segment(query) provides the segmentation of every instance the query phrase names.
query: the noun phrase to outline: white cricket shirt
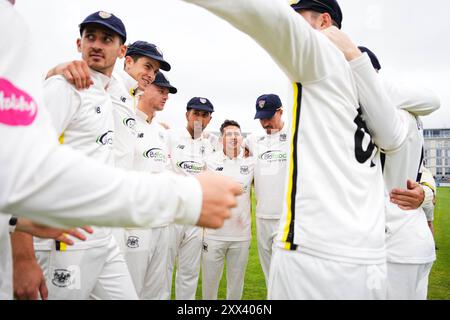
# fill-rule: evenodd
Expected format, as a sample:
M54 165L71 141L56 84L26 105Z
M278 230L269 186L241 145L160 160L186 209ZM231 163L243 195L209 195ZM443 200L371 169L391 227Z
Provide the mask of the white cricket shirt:
M182 224L196 224L200 214L202 197L200 183L194 178L180 177L170 173L155 175L144 173L129 173L106 166L98 161L74 151L69 147L60 145L49 115L42 102L42 81L39 75L32 71L37 62L33 54L37 49L27 24L8 1L0 0L0 30L14 30L14 32L4 32L0 44L0 116L0 136L3 137L0 158L0 212L27 217L42 224L63 227L89 225L144 227L167 220Z
M111 97L113 105L114 128L115 132L114 148L115 166L121 168L129 170L133 170L133 158L137 135L136 124L136 111L137 99L134 94L138 87L137 81L121 68L113 73L113 79L116 80L111 82L107 90Z
M217 137L212 134L204 133L197 139L193 139L186 128L182 128L180 129L172 129L168 130L168 152L170 160L170 169L175 173L188 176L197 175L206 170L206 157L215 152L217 143Z
M44 101L49 112L56 130L60 137L60 142L71 147L87 156L114 167L114 155L113 151L114 131L113 106L111 98L106 90L112 79L104 74L91 70L91 78L94 83L89 89L78 90L62 76L51 77L45 81L44 90ZM58 242L52 240L35 238L35 250L51 250L53 246L57 245L57 250L77 250L109 245L111 234L111 228L94 227L94 233L86 235L86 241L74 240L74 246L58 246Z
M207 166L209 170L218 174L226 176L230 178L235 182L240 184L243 189L243 194L237 197L237 207L231 210L231 218L225 221L223 226L218 229L205 229L205 238L209 239L225 241L246 241L251 239L251 186L253 181L254 169L254 161L253 157L243 158L242 153L235 159L231 159L222 152L218 151L207 158Z
M280 221L277 244L287 250L297 250L326 259L359 264L383 264L386 258L385 241L384 186L378 150L361 115L356 84L350 66L341 52L320 32L312 29L310 25L283 0L185 0L202 7L224 19L251 37L266 50L285 73L293 84L292 105L288 108L289 130L289 156L284 209ZM393 128L384 121L373 124L374 128L384 128L387 132ZM390 132L393 139L397 132Z
M280 219L285 201L285 179L287 171L289 143L288 137L287 124L285 124L282 130L276 133L260 135L251 135L246 140L246 144L254 158L255 164L255 176L254 181L256 201L256 217L266 219Z

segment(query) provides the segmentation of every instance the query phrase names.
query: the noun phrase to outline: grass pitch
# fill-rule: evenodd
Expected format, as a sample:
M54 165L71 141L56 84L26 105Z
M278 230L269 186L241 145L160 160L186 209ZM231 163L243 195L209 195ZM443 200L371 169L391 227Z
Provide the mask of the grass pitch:
M434 300L446 300L450 299L450 188L439 188L437 195L437 203L435 211L435 237L437 248L437 260L433 266L429 281L429 291L428 298ZM255 227L255 223L252 224L252 239L248 263L245 277L243 297L244 300L266 300L266 288L264 276L259 261L256 239ZM222 300L226 299L226 278L225 280L226 271L225 267L221 283L219 288L218 299ZM197 299L201 301L201 275L197 291ZM252 213L253 223L255 220L255 214L254 209L255 200L252 194L252 202L253 204Z

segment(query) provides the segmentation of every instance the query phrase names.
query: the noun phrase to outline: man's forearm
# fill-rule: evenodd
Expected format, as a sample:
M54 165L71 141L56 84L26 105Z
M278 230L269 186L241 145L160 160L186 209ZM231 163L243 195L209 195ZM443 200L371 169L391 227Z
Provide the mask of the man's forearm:
M33 241L33 236L23 232L17 231L11 235L11 239L13 255L13 261L21 261L29 259L35 260L35 255Z

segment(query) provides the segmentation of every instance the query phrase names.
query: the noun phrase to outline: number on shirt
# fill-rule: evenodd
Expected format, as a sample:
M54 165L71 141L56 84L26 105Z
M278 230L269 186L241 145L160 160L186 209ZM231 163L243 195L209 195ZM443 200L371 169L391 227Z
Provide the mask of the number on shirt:
M372 137L367 127L367 126L362 117L362 111L360 107L358 110L358 115L354 121L357 126L357 129L355 135L355 156L358 162L362 164L366 163L370 159L372 159L370 166L375 167L373 160L373 156L375 147L374 141L373 143ZM365 149L364 147L364 138L368 136L369 140L369 143Z

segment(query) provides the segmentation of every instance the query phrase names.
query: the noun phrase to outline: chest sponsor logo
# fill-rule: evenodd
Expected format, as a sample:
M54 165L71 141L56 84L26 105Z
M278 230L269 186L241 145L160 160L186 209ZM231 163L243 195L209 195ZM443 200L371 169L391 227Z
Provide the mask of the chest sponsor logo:
M260 155L259 158L261 160L269 162L282 161L287 161L287 153L279 150L270 150Z
M260 137L259 139L258 137L258 142L264 141L265 139L265 137Z
M217 171L222 172L224 169L224 167L218 167L214 170Z
M126 97L121 96L120 99L123 103L126 103L127 99Z
M177 163L177 166L181 169L189 173L199 173L203 171L204 169L204 165L200 163L193 161L182 161Z
M30 95L15 86L9 81L0 77L0 123L10 126L28 126L33 123L37 115L38 107L36 103Z
M287 140L287 134L280 134L280 142L286 142Z
M184 150L185 149L185 145L179 145L175 148L182 150Z
M113 145L113 131L109 130L109 131L105 133L98 137L96 142L101 145L106 146L108 145L111 146Z
M127 247L132 248L132 249L139 248L139 237L133 236L129 236L126 243Z
M143 155L145 158L160 162L165 162L166 158L166 156L161 148L153 148L144 152Z
M138 133L137 136L137 138L144 138L144 133Z
M71 281L71 273L69 270L65 269L55 269L53 273L53 277L52 282L55 286L60 287L67 287L70 285Z
M136 121L135 119L130 117L131 118L127 118L123 119L123 123L127 128L134 129L136 125Z
M240 169L240 173L244 175L248 175L249 173L249 167L247 166L241 166Z

